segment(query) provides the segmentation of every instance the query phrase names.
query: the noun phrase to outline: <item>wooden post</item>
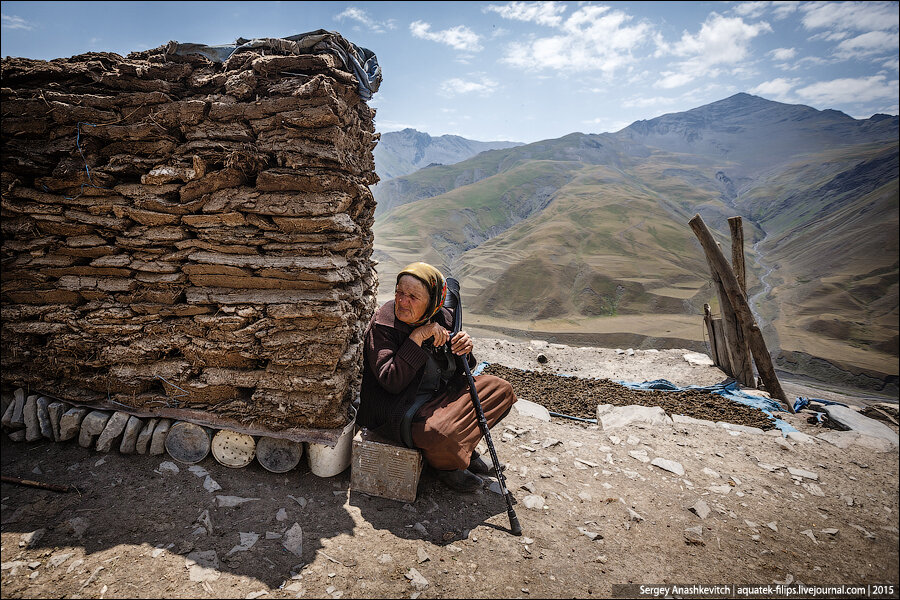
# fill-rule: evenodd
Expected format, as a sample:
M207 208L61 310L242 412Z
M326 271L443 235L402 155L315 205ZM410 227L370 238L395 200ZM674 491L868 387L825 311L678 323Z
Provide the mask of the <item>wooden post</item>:
M744 331L740 323L717 270L712 263L708 261L710 271L713 281L718 293L725 340L723 353L728 357L728 363L731 368L730 376L735 378L740 384L749 387L755 387L752 364Z
M731 365L727 348L727 341L725 337L723 319L720 317L712 319L712 325L714 334L716 338L716 346L718 355L718 359L722 366L722 370L730 377L734 377L734 371Z
M709 304L704 304L704 322L709 339L711 356L716 366L720 366L718 358L718 354L716 346L716 341L712 323L711 309Z
M744 241L742 219L739 215L728 219L731 236L732 267L743 297L747 300L744 252ZM748 381L750 386L756 387L756 381L753 371L750 351L747 335L741 335L739 354L746 359L743 364L742 379Z
M711 267L718 273L718 277L739 321L740 326L749 342L749 346L763 382L771 396L784 402L791 413L795 412L792 403L788 401L775 372L761 332L754 318L734 273L699 214L696 214L689 223L705 252Z
M709 304L704 304L704 322L710 341L710 347L715 366L719 367L727 376L734 377L733 371L726 348L726 342L724 336L722 318L713 318Z
M742 224L742 217L736 216L728 219L731 234L732 244L732 266L739 285L746 298L747 293L744 248L744 238Z

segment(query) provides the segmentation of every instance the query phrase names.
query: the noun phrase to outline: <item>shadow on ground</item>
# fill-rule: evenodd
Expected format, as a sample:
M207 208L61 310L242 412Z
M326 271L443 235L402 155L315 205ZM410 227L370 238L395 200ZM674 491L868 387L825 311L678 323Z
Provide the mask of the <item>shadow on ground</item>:
M340 550L347 537L354 537L360 527L406 539L423 539L442 546L464 538L479 525L507 527L503 498L485 489L469 495L452 492L424 473L416 502L409 504L350 491L350 469L330 479L313 476L304 459L298 468L286 474L272 474L255 463L241 469L230 469L208 457L199 464L222 489L210 491L204 487L205 476L198 476L181 463L176 474L159 468L170 456L122 455L117 452L103 453L79 447L75 442L55 443L48 441L14 443L2 436L2 475L75 487L75 491L61 493L4 482L2 486L2 530L4 537L4 561L15 560L27 542L27 534L39 532L31 547L46 550L46 556L83 549L86 564L90 555L125 545L142 547L141 559L132 565L115 564L123 580L146 581L148 569L162 577L184 565L175 578L185 581L189 569L184 558L197 553L215 554L217 570L255 579L275 589L323 552L330 561L347 565L354 563L352 552ZM282 535L297 522L303 531L302 553L298 557L284 548ZM167 592L165 580L132 590L139 595ZM255 499L233 507L218 506L217 495ZM243 541L241 533L259 536L248 550L235 550ZM77 593L64 587L67 581L60 576L60 593Z
M396 537L406 539L423 539L436 545L443 546L468 537L470 531L481 525L498 528L508 527L505 502L502 497L485 488L472 493L461 493L450 490L434 478L426 469L420 480L416 501L408 504L351 491L349 504L359 509L361 517L375 529L388 531ZM493 480L485 479L485 485Z

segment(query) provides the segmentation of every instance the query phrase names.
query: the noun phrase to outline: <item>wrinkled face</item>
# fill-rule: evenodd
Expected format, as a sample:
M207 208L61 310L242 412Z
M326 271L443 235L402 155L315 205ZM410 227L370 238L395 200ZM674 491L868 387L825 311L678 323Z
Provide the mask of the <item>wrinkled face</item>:
M414 324L424 315L429 303L429 296L427 288L421 281L411 275L403 275L395 287L395 316L401 321L408 324Z

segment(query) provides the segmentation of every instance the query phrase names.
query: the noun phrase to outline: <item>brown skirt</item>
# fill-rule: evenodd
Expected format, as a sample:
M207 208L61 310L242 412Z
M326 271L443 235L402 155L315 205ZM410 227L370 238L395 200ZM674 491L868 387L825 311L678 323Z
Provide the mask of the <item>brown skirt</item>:
M468 467L472 453L482 436L473 402L467 386L458 393L440 395L423 405L412 424L411 432L414 445L422 451L427 462L436 469L447 470L464 469ZM474 376L476 390L489 428L494 426L510 409L517 399L511 386L507 381L491 375Z

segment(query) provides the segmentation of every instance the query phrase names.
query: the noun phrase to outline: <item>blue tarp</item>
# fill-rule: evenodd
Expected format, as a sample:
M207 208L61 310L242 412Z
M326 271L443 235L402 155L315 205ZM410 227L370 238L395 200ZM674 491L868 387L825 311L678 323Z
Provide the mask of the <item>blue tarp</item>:
M843 406L847 407L848 405L839 402L826 400L824 399L812 398L798 397L794 405L794 409L795 411L799 410L803 407L808 405L811 401L826 405L836 405Z
M798 397L794 405L795 412L808 405L812 401L826 405L837 405L846 407L848 405L838 402L815 398L810 398ZM816 411L812 411L815 415L819 423L823 422L825 414L824 412Z
M284 38L261 38L250 40L239 38L233 44L212 46L200 44L169 42L170 52L178 55L199 54L215 62L226 62L233 54L258 48L269 49L288 54L333 53L341 59L346 69L358 78L358 91L363 100L369 100L378 89L382 79L381 69L376 56L372 51L358 46L346 40L338 33L321 29Z
M676 391L698 390L723 396L739 403L759 409L774 420L776 427L781 430L783 434L798 430L786 422L774 416L773 412L787 412L777 401L761 396L755 396L742 391L738 383L734 381L707 386L691 386L679 387L664 379L640 383L620 381L615 382L633 389Z

